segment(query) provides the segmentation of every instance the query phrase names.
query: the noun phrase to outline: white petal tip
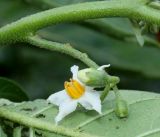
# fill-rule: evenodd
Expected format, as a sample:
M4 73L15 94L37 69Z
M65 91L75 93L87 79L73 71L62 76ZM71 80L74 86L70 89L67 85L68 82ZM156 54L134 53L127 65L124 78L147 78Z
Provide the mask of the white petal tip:
M77 65L73 65L71 68L71 72L77 71L79 67Z
M101 105L97 105L99 106L93 106L94 111L95 110L100 114L102 114Z
M71 70L72 74L73 74L72 78L77 80L78 79L77 76L79 68L78 66L74 65L73 65L70 70Z
M102 115L102 112L97 112L101 115Z
M58 122L55 117L54 122L57 127L58 124Z
M109 64L107 65L103 65L106 67L110 67L112 65Z
M53 102L51 101L55 98L55 94L51 94L46 100L49 102Z
M50 95L46 100L47 100L47 102L51 103L58 106L65 100L69 98L65 91L66 90L62 90L60 91Z
M109 64L107 65L103 65L96 70L104 70L106 68L110 67L112 65Z
M55 125L58 126L58 122L56 121L55 120Z
M55 120L55 125L58 126L58 122L56 121Z
M101 110L100 110L96 110L101 116L102 112Z
M48 102L52 101L51 100L51 97L50 96L45 100Z
M55 124L58 125L58 124L62 119L60 117L56 117L55 120Z

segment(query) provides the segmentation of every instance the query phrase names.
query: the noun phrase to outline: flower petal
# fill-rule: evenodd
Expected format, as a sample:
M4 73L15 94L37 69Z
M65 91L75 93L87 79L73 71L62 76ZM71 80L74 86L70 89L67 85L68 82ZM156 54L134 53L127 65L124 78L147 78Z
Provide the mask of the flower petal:
M72 78L76 80L78 80L77 76L79 67L75 65L71 67L71 71L73 75L73 77Z
M58 124L59 120L60 121L66 116L74 111L75 111L75 110L77 106L77 101L75 100L69 99L67 100L66 100L60 104L59 108L59 112L55 119L56 124Z
M78 101L84 108L88 110L92 110L93 108L91 104L90 105L90 101L89 103L88 101L85 97L81 97Z
M99 113L101 114L102 113L101 110L101 103L100 96L99 92L93 91L94 90L90 91L86 91L84 95L78 100L79 103L87 109L90 110L94 109L95 110Z
M106 65L104 65L100 66L97 70L101 70L101 71L108 67L110 67L110 64Z
M88 91L93 91L94 93L94 87L86 86L85 85L85 90Z
M66 92L67 91L64 90L60 91L56 93L52 94L48 97L47 101L58 106L65 100L70 99L70 98Z

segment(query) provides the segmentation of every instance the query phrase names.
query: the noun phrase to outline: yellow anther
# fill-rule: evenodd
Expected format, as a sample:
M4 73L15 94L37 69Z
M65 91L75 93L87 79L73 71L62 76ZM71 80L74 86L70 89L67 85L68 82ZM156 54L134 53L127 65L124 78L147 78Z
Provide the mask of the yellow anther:
M70 78L70 82L65 82L64 85L66 91L71 98L76 99L80 98L84 93L85 91L84 85L83 87L78 81L71 79Z
M76 80L72 80L72 83L73 85L77 90L80 94L83 94L85 89L84 86L83 86L78 82Z

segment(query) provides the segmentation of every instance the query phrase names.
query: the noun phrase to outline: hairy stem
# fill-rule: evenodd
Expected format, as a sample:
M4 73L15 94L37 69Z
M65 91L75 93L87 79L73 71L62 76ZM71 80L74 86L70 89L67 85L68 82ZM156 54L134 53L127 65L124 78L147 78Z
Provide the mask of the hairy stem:
M113 87L113 91L115 95L116 100L123 100L123 98L122 98L120 93L116 85Z
M95 19L93 20L89 20L80 22L76 22L76 24L87 28L91 29L108 36L121 40L132 40L133 42L137 42L133 33L125 31L114 26L107 22L103 19ZM54 1L40 0L35 0L31 1L25 1L28 3L32 5L34 5L42 9L49 9L58 7L61 5L57 5ZM155 46L160 47L160 44L154 39L147 36L144 36L145 43ZM148 3L149 1L147 0L143 0L139 2ZM152 5L152 1L149 5L150 6Z
M31 126L29 129L29 137L35 137L35 132L33 128Z
M98 68L98 65L92 60L88 57L86 53L83 53L73 48L68 44L62 44L54 42L53 42L39 38L40 37L37 36L33 37L29 37L26 39L28 43L29 43L33 45L41 48L48 49L52 51L58 51L58 52L66 54L71 56L82 61L84 63L90 67L94 68Z
M101 94L100 98L101 100L102 103L108 94L110 90L110 88L109 83L106 83L106 85L102 93Z
M106 35L119 39L124 39L126 37L130 37L135 35L132 33L127 32L117 28L113 26L109 23L104 21L104 19L95 19L93 20L89 20L80 22L76 22L76 24L90 29L94 30L103 34ZM53 8L60 7L60 5L55 4L55 2L54 1L50 2L49 2L46 0L37 0L29 1L25 0L28 4L33 5L42 9L46 9L45 10ZM47 6L44 6L45 5Z
M31 35L38 30L51 25L66 22L70 22L83 20L96 18L109 17L113 17L118 16L131 18L133 19L144 20L151 23L155 24L160 25L160 16L159 11L151 8L147 6L140 0L114 0L110 1L104 1L90 2L72 5L56 8L44 11L27 17L21 19L15 22L1 28L0 31L0 43L7 44L16 42L20 42L24 41L27 36Z
M116 85L115 87L114 85L113 90L115 94L115 99L116 103L115 108L115 112L117 116L117 117L121 118L125 118L128 117L128 106L126 101L124 100L123 99Z
M21 137L22 135L21 134L22 130L22 126L20 126L15 128L14 127L13 133L13 137Z

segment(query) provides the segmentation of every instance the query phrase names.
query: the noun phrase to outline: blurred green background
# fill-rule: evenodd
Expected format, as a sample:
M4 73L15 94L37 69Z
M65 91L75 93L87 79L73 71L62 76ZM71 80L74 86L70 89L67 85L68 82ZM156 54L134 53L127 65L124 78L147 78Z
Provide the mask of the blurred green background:
M49 27L38 32L44 38L55 41L65 43L70 43L74 47L80 51L88 53L88 55L100 65L107 64L111 64L111 66L108 70L109 74L119 76L121 80L118 88L125 89L135 89L153 92L160 92L160 49L151 44L146 44L142 47L134 40L129 40L125 41L121 35L117 34L117 31L133 35L132 27L128 19L116 18L100 19L102 21L110 26L107 33L103 32L103 30L94 30L92 27L88 28L86 24L80 23L61 24L59 25ZM1 45L0 52L0 76L8 78L13 80L20 84L29 97L30 101L36 98L47 98L52 93L63 89L63 83L71 77L70 68L73 64L79 65L81 69L87 67L79 61L63 54L40 49L25 43L19 43L17 44L7 46ZM46 0L44 4L44 0L0 0L0 26L4 25L28 15L53 7L82 2L86 2L88 0ZM156 39L156 35L152 35L153 39Z

